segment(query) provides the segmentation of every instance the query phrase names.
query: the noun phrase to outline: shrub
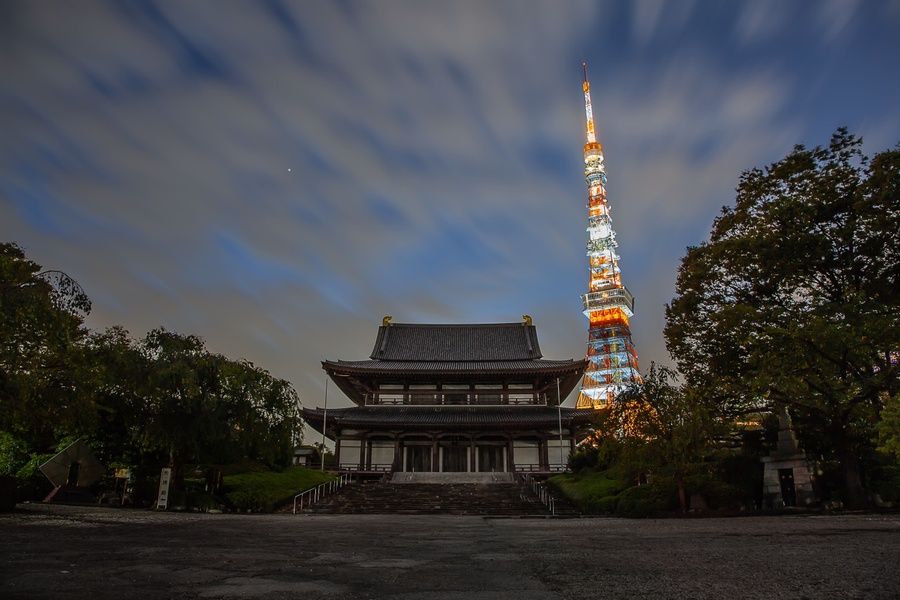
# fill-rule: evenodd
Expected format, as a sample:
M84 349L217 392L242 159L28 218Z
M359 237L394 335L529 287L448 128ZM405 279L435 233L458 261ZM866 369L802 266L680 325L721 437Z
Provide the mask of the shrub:
M295 494L335 478L330 474L301 467L292 467L280 472L269 471L265 472L258 471L224 476L225 497L230 506L239 511L270 512L289 501Z
M895 503L900 502L900 466L890 465L881 465L873 470L870 487L872 492L878 494L883 501Z
M605 499L615 496L618 492L627 487L627 483L617 478L615 473L608 471L584 471L574 474L562 474L552 477L547 481L550 485L579 507L584 512L611 512L610 506L613 502Z
M677 506L677 488L673 481L667 480L658 480L648 484L629 488L619 494L616 504L616 515L633 518L644 518L675 510Z
M763 501L763 475L764 467L758 456L744 454L728 455L721 459L718 466L718 472L722 481L733 488L732 493L737 496L738 502L750 507L761 506Z
M592 512L608 514L612 514L615 513L618 501L618 496L614 495L610 495L596 500L592 502Z

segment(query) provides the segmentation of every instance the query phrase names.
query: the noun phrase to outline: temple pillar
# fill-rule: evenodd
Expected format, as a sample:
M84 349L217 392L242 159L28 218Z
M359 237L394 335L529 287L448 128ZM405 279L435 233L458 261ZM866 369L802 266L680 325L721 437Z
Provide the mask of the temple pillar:
M392 464L392 471L402 470L401 446L399 436L395 436L394 453L394 458Z
M540 470L545 471L549 471L549 465L548 444L546 438L539 440L539 458Z
M440 470L440 466L438 448L438 442L436 436L432 435L432 446L431 461L432 465L431 470L432 472L436 472Z

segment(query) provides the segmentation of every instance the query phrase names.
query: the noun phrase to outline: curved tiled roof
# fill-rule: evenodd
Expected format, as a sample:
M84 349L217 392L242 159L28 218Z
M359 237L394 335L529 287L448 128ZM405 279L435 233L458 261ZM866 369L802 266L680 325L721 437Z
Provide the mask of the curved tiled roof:
M372 360L393 361L456 362L461 361L495 361L532 360L542 358L535 327L521 323L471 324L417 324L393 323L380 327L371 356Z
M417 373L433 372L450 373L519 373L578 370L584 368L584 361L564 360L541 360L516 360L452 361L410 361L388 360L339 361L323 361L324 365L336 371L365 373L378 372L394 372Z

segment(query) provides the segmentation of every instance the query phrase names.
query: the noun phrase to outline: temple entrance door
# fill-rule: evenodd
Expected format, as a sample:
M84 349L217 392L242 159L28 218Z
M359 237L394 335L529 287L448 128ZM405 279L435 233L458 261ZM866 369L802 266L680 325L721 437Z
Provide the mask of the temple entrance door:
M477 447L478 455L478 470L481 472L502 472L506 471L504 457L504 447L499 445L482 445Z
M431 455L432 449L430 444L428 445L409 445L405 447L406 455L405 470L409 472L431 472Z
M468 472L468 447L464 446L446 445L441 447L442 453L442 460L441 467L443 472Z

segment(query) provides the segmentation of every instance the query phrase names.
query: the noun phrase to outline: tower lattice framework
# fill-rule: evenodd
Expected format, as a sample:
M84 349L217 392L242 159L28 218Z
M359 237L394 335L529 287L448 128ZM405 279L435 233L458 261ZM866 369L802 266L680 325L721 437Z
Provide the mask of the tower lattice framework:
M586 142L584 146L585 179L588 189L588 232L587 252L590 274L588 292L582 296L584 314L589 320L587 355L588 361L577 403L577 408L600 408L613 401L616 395L630 384L641 381L636 350L633 345L629 322L634 313L634 298L622 282L616 241L606 194L606 178L602 145L596 139L586 63L583 63L584 76L583 81L586 121Z

